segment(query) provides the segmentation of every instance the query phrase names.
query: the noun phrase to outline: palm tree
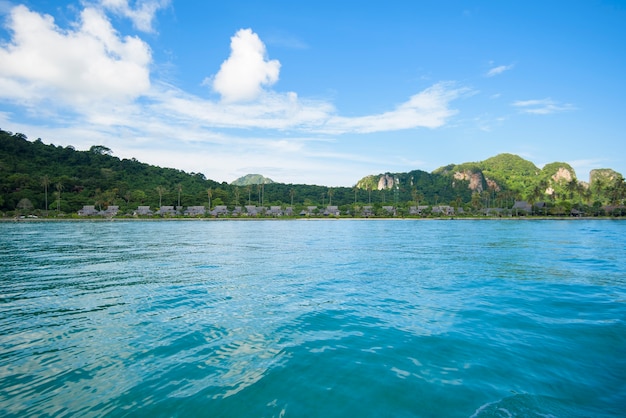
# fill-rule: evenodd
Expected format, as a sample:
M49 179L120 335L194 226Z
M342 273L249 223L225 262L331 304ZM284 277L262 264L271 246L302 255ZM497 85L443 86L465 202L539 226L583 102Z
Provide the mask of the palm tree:
M568 193L568 197L570 201L574 199L574 195L578 190L578 181L575 179L574 179L566 184L566 189Z
M159 209L162 205L162 196L168 191L162 186L160 185L155 188L156 190L159 195Z
M180 182L177 186L178 194L178 207L182 206L181 205L181 199L182 185Z
M209 210L211 210L211 200L212 196L213 192L212 194L212 189L210 188L207 189L207 193L209 204Z
M295 191L292 187L289 192L291 200L291 207L293 207L293 203L295 192Z
M234 192L235 198L235 205L239 205L240 195L240 188L239 186L235 186Z
M48 187L50 183L50 180L48 175L44 175L41 182L44 187L45 195L45 216L48 216Z
M328 189L329 202L329 206L332 206L332 197L334 193L333 189L331 188Z
M57 196L57 215L60 211L60 205L61 197L61 193L63 189L63 184L59 182L59 183L56 184Z

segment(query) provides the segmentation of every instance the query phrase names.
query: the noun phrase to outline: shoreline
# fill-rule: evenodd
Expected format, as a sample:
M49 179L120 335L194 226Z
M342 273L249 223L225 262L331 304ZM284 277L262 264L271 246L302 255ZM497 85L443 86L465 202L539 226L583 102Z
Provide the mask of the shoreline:
M574 221L603 220L615 221L626 220L626 218L616 217L543 217L452 217L430 218L404 217L378 217L364 218L330 217L315 217L307 218L285 217L249 218L245 217L239 218L195 218L191 217L187 218L183 217L161 218L125 218L121 217L117 218L0 218L0 223L26 223L49 222L94 222L98 223L103 222L170 222L174 221L211 222L236 221L250 222L259 221L390 221L388 220L397 221L565 221L570 220Z

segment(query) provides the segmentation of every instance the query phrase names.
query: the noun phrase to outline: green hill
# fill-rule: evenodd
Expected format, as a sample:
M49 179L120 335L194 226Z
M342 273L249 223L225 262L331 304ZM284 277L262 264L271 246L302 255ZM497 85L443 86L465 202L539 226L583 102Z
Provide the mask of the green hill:
M229 184L236 186L243 186L263 184L270 184L274 183L274 181L259 174L249 174L239 178Z
M574 207L590 213L586 208L623 204L626 196L626 184L622 175L610 169L594 170L591 174L591 185L579 181L568 163L554 162L539 169L532 163L514 154L501 154L483 161L447 165L430 173L420 170L401 173L386 173L367 176L356 183L355 187L330 187L315 185L275 183L259 174L247 175L230 184L210 180L200 173L187 173L180 170L149 165L133 159L121 159L114 156L112 150L100 145L94 145L87 151L78 151L73 148L44 144L42 140L29 141L25 134L0 131L0 216L32 213L55 216L74 214L85 205L93 205L100 210L112 205L119 206L121 214L129 214L139 206L208 206L225 205L229 207L248 205L269 206L275 205L292 206L298 211L309 206L337 205L344 214L371 205L376 213L381 213L383 206L395 206L400 214L407 214L412 205L449 205L477 213L484 207L512 208L514 200L543 201L556 208L555 213L566 213Z

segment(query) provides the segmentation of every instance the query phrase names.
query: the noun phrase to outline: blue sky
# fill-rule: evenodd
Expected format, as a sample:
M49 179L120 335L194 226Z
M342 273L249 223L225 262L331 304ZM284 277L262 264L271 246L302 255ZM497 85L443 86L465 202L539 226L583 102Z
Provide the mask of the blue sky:
M418 169L430 171L447 164L480 161L503 152L516 153L540 166L557 160L572 164L580 180L587 180L591 168L611 168L626 174L626 3L622 1L389 1L385 2L327 1L304 2L264 1L197 2L168 0L0 1L0 128L49 143L86 150L92 145L106 145L116 156L203 174L212 180L230 182L247 173L259 173L280 182L349 187L365 175Z

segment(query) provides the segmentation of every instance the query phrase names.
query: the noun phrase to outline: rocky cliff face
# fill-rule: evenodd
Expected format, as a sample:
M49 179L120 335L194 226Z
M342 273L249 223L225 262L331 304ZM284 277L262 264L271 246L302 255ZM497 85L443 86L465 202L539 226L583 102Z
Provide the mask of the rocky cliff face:
M368 176L363 178L356 184L359 189L380 190L388 190L393 188L397 183L406 189L415 188L429 191L433 184L437 184L441 189L451 186L456 189L455 193L459 193L461 188L466 191L481 193L486 190L498 192L505 190L509 190L520 196L527 196L533 194L537 188L549 195L571 195L575 189L574 182L580 188L590 188L588 184L578 181L575 171L567 162L555 162L546 164L541 170L531 162L512 154L500 154L484 161L458 164L450 164L439 168L430 173L422 172L418 169L408 173L390 173ZM621 174L610 169L597 169L590 172L590 182L592 187L594 181L603 186L624 181ZM414 177L417 183L421 186L414 186Z
M574 178L575 177L572 172L568 169L564 167L559 167L557 171L551 178L556 182L571 182Z
M578 183L574 169L569 164L556 162L544 166L539 175L540 179L544 179L547 186L544 192L546 195L553 196L557 194L567 194L566 191L570 183Z
M480 193L484 190L485 178L481 172L476 172L468 170L458 171L453 174L453 178L456 180L469 181L469 185L468 188L473 191ZM457 187L456 186L455 182L452 182L453 187Z
M381 176L378 182L377 189L378 190L384 190L393 188L394 184L394 180L390 175L386 174L382 176Z

